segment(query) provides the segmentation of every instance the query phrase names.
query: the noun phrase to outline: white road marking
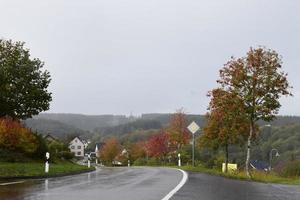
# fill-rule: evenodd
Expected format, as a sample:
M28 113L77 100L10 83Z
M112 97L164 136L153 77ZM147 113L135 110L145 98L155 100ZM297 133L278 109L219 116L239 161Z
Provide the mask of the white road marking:
M179 184L171 191L161 200L168 200L177 192L178 192L181 187L185 184L188 179L188 174L184 171L180 169L176 169L182 172L183 173L183 177Z
M4 183L0 183L0 186L4 186L16 184L24 183L26 181L19 181L17 182L10 182Z

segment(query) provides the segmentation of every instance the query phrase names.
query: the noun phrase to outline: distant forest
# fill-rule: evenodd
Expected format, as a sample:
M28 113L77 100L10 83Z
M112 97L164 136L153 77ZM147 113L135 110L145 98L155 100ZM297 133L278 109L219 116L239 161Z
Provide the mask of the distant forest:
M50 114L41 114L31 119L24 121L25 125L35 131L42 134L50 134L59 138L65 138L69 135L77 135L89 138L96 136L105 138L107 137L114 136L124 138L131 134L136 135L136 137L131 138L134 140L144 139L138 135L138 131L143 135L151 135L152 132L168 125L171 115L172 114L161 114L157 113L149 114L143 114L139 117L127 117L124 115L92 115L70 114ZM273 127L280 127L290 125L300 125L300 117L294 116L278 116L277 119L269 123L267 122L260 122L259 125L262 126L270 123ZM187 118L189 122L194 121L202 127L206 124L206 119L204 115L198 115L188 114Z
M93 144L98 142L102 142L109 137L116 137L122 142L133 142L142 141L157 133L162 128L167 126L171 116L171 114L144 114L139 117L132 117L108 115L91 116L71 114L42 114L31 119L24 121L27 127L42 134L50 134L62 140L67 141L73 136L78 135L87 139L91 139ZM269 149L275 148L278 149L281 155L278 161L286 159L292 160L300 157L300 117L292 116L278 116L277 119L269 123L267 122L258 122L261 127L261 132L255 143L253 150L253 159L268 160ZM186 115L189 122L195 121L202 127L206 124L206 119L204 115ZM244 158L244 147L239 148L241 149L231 148L230 151L234 158ZM271 123L271 126L264 126ZM203 154L198 156L206 156ZM198 137L202 134L200 133Z

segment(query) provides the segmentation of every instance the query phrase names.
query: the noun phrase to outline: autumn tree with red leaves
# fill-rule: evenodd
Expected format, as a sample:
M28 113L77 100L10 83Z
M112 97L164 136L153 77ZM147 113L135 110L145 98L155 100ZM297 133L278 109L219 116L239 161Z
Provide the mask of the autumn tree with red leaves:
M244 105L242 101L239 97L234 94L225 91L219 88L211 91L208 96L212 98L211 99L208 110L207 117L207 124L204 128L203 136L199 138L200 146L209 146L215 149L224 148L225 154L225 171L227 174L228 168L228 159L229 155L228 148L229 145L233 145L241 143L246 138L249 131L249 127Z
M179 152L182 148L185 145L189 143L190 138L190 134L187 128L188 124L187 119L185 114L182 110L178 110L176 113L171 116L171 118L169 126L166 130L167 135L169 139L170 147L173 151Z
M287 74L281 71L282 65L281 57L273 50L260 47L256 49L251 48L245 57L239 58L238 59L232 58L220 71L220 78L218 81L224 90L231 93L241 99L244 106L248 122L249 130L247 142L246 172L248 177L251 177L249 170L251 147L251 142L256 134L255 130L256 122L259 120L270 121L274 119L281 106L279 100L281 96L287 96L292 95L289 90L291 88L287 79Z
M35 152L38 146L38 142L36 136L28 129L22 126L20 122L19 121L8 118L0 118L0 149L5 149L11 151L19 152L22 153L31 154Z
M163 132L165 131L161 131L160 133L149 138L146 145L148 155L152 157L161 158L159 159L164 159L165 157L168 153L168 136Z

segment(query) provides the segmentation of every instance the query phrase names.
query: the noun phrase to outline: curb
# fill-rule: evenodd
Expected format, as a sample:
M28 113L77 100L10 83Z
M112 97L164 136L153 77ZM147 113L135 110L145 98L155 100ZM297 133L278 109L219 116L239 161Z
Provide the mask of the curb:
M0 181L10 180L33 179L43 179L50 178L61 177L75 175L91 172L96 170L96 168L92 168L90 169L84 170L73 172L57 174L49 175L33 176L18 176L12 177L14 176L6 177L0 177Z

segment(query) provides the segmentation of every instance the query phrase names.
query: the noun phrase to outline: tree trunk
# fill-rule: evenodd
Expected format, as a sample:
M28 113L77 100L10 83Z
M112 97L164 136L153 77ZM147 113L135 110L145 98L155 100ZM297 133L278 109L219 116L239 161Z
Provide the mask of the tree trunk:
M246 173L249 179L250 177L251 179L251 176L249 168L250 162L251 146L251 142L254 132L254 125L253 121L251 121L250 126L250 132L248 137L247 146L247 151L246 164L245 162L246 166Z
M226 153L225 160L225 173L229 172L228 171L228 159L229 155L228 150L228 144L226 144L225 149L225 155Z

